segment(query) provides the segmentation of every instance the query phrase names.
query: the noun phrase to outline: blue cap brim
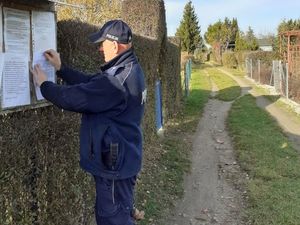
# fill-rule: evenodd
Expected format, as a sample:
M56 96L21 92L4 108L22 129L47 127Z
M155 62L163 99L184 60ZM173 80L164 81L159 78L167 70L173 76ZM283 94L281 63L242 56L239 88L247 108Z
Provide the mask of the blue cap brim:
M90 41L90 42L95 43L99 43L104 41L105 39L105 37L102 37L102 33L104 33L100 31L92 34L88 37Z

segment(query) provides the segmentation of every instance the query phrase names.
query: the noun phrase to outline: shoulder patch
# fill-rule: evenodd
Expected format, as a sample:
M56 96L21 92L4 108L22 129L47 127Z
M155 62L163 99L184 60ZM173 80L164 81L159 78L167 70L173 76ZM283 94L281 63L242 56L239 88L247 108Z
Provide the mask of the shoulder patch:
M147 89L146 89L142 92L142 96L141 105L142 105L146 103L147 95Z

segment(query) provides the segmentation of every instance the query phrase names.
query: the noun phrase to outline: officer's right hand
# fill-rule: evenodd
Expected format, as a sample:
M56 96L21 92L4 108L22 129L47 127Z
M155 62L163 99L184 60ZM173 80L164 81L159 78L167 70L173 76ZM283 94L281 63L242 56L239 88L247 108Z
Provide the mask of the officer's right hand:
M45 50L44 55L51 65L54 66L54 67L57 71L61 69L61 61L59 53L58 53L54 50L52 49L50 49L46 51Z

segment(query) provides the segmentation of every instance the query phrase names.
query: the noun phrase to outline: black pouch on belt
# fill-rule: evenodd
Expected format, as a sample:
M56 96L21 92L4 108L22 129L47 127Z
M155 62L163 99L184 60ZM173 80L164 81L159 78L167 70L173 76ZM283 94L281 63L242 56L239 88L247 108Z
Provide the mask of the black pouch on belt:
M110 165L112 170L115 170L116 169L117 159L118 159L119 147L118 143L111 143L110 146Z

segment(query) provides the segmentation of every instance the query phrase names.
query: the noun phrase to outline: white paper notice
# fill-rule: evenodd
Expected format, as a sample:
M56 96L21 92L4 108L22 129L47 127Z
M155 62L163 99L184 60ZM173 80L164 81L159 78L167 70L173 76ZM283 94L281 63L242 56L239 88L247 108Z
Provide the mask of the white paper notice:
M2 96L2 78L3 74L4 60L4 53L0 53L0 96Z
M55 69L46 59L43 54L43 52L35 52L33 56L33 66L37 64L39 64L44 72L45 72L47 76L47 80L50 81L55 82ZM37 99L40 100L44 99L41 93L40 89L36 84L35 86L35 90Z
M4 34L5 52L8 53L13 53L22 54L26 55L27 58L30 58L30 15L29 11L26 11L8 8L3 8L4 16Z
M50 12L44 12L32 11L32 34L33 52L43 52L49 49L55 49L56 51L56 25L54 13Z
M2 19L3 21L2 12L2 7L0 7L0 52L3 52L3 22Z
M21 54L5 54L4 58L3 79L2 102L2 108L14 107L17 106L26 105L30 104L30 94L29 77L28 58Z

